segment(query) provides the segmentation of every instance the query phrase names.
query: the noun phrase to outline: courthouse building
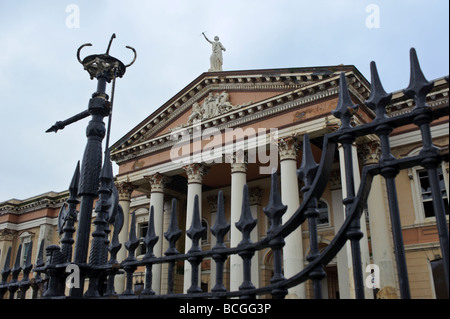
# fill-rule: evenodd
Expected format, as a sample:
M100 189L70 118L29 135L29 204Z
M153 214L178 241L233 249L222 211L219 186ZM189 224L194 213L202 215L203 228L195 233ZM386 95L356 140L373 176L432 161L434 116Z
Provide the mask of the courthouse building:
M295 171L300 167L303 135L309 134L315 159L318 163L322 152L323 136L337 129L341 122L331 114L338 102L340 73L345 72L352 101L359 106L353 117L354 125L370 122L376 116L364 103L370 96L370 83L353 65L276 69L205 72L200 75L111 146L111 157L119 166L116 183L125 217L125 226L120 235L121 244L127 242L131 211L135 213L138 238L146 235L150 206L154 206L156 235L160 238L154 250L158 257L167 249L163 234L168 229L172 198L178 199L178 223L184 234L177 244L178 251L182 253L190 249L190 240L184 233L191 224L194 196L199 198L202 223L208 230L201 242L203 249L211 249L216 241L209 228L215 224L218 190L224 193L226 219L232 226L224 241L228 247L235 247L241 241L241 234L234 225L240 218L243 185L248 184L251 210L258 223L251 236L254 242L265 236L270 225L263 209L268 203L271 169L276 169L279 176L282 202L289 207L282 220L287 220L302 202L302 184ZM420 167L400 171L396 179L411 294L413 298L442 298L442 266L438 235L430 197L426 170ZM11 247L15 257L19 244L23 243L22 255L33 244L33 262L35 262L38 243L44 238L47 244L58 244L60 240L56 231L58 212L69 192L51 193L24 200L10 200L0 203L0 268L4 263L7 249ZM361 218L364 236L361 241L364 276L369 276L374 263L379 271L377 298L399 298L399 292L388 205L384 179L378 175L373 182L365 213ZM319 250L326 248L343 223L345 190L340 177L345 168L338 148L329 182L319 202ZM325 298L353 298L354 294L350 251L346 245L325 269L327 275L322 283ZM286 238L286 244L283 249L283 268L285 277L292 277L308 264L309 242L307 223ZM417 127L410 126L394 130L390 137L393 155L398 158L416 155L421 150L421 135ZM360 164L354 167L355 184L359 184L360 169L379 160L379 140L375 134L356 139L353 149L354 160ZM252 262L252 282L257 287L268 285L273 273L273 252L269 249L256 252ZM227 290L237 290L242 282L242 259L233 254L225 264L224 279ZM448 85L444 78L438 78L426 101L433 108L449 108ZM449 138L449 116L432 123L433 143L444 153L448 152ZM414 107L414 101L407 98L400 89L394 93L388 109L389 117L408 112ZM184 292L190 285L191 265L180 262L176 265L175 292ZM206 258L201 264L201 288L209 292L215 283L215 262ZM167 293L167 266L153 265L153 290L157 293ZM448 216L449 162L442 162L439 176ZM289 290L287 298L311 298L312 284L308 281ZM136 290L143 280L145 268L135 272ZM123 291L124 277L117 276L116 291ZM368 285L365 297L373 298L374 290ZM142 257L146 249L142 243L136 251ZM119 262L127 256L123 247L118 256Z

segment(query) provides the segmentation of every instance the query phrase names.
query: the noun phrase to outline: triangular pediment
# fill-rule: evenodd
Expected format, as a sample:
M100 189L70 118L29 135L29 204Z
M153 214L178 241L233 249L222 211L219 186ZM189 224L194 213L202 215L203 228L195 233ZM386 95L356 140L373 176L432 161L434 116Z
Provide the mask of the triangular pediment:
M111 151L111 156L117 163L171 146L170 137L172 132L178 129L187 129L199 123L206 128L223 126L232 127L249 120L257 114L263 116L280 109L280 105L291 107L301 102L306 103L310 99L324 97L330 94L337 94L339 73L345 72L354 91L363 100L369 97L369 85L363 76L352 66L342 66L322 67L238 71L216 72L206 72L201 75L158 109L112 146Z

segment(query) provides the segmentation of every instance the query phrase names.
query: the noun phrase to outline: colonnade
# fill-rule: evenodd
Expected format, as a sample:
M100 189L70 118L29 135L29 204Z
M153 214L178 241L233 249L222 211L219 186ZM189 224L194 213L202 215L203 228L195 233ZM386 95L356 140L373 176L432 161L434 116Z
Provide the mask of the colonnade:
M380 179L375 178L371 194L368 201L369 211L376 211L370 225L372 247L376 247L379 253L373 253L373 262L379 264L388 276L383 285L395 287L393 251L387 235L388 223L386 218L388 212L379 201L384 201L383 194L384 188ZM282 203L289 207L283 217L283 223L290 218L300 205L299 186L296 172L297 168L298 138L291 136L279 139L278 144L280 163L280 175ZM230 189L231 200L230 215L230 247L236 247L241 239L241 234L234 225L240 217L244 184L247 184L247 172L248 164L242 156L233 156L230 165L231 182ZM165 186L170 179L167 175L158 173L148 176L142 176L150 183L150 206L154 206L155 218L155 230L160 239L154 249L155 256L163 256L164 221L164 198ZM196 195L199 199L200 216L202 216L202 185L204 177L208 174L209 168L203 163L194 163L182 167L187 176L187 183L186 228L191 224L194 201ZM302 228L300 227L285 238L285 244L283 251L284 276L288 278L296 274L305 267L304 253ZM338 268L339 290L341 298L350 298L354 296L352 274L351 252L347 248L341 250L336 259ZM345 184L338 188L331 189L334 228L336 232L345 219L341 198L345 198ZM231 255L229 260L230 284L230 290L238 290L243 280L243 272L242 259L237 255ZM123 182L118 185L120 196L120 203L124 211L124 225L129 225L130 199L135 186L129 182ZM363 264L363 270L371 263L369 253L365 216L362 216L361 229L364 234L361 245ZM153 267L153 289L156 294L164 293L161 284L163 274L161 264ZM306 298L305 283L289 289L287 298ZM252 259L252 282L257 288L259 285L259 270L258 253ZM191 285L191 267L189 262L184 263L184 294ZM356 145L353 149L355 188L359 186L359 171ZM119 294L123 290L124 276L116 276L116 290ZM129 226L123 228L119 236L122 243L127 241ZM126 250L122 247L118 254L118 261L126 259ZM346 174L343 158L339 161L340 175ZM185 236L185 252L191 248L191 239ZM258 228L252 231L252 241L258 241ZM211 263L211 276L210 281L214 279L214 263ZM253 217L257 218L257 209L255 204L252 208ZM366 290L366 298L370 298L373 292ZM215 212L211 212L211 222L214 223Z

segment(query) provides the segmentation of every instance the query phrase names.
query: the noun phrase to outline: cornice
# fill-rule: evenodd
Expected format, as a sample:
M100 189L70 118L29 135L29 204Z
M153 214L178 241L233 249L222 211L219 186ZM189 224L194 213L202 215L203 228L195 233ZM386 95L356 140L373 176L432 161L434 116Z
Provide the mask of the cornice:
M0 204L0 215L7 214L14 214L18 215L34 211L45 208L57 208L61 206L65 201L69 195L68 191L64 191L60 193L49 192L38 196L23 200L18 200L14 199L1 203Z
M163 128L171 121L168 119L174 119L189 108L195 102L212 91L227 90L231 92L235 90L242 91L250 90L255 91L261 90L268 91L284 91L296 89L327 78L335 76L339 72L343 71L347 72L351 71L368 87L367 81L360 74L354 66L341 66L320 67L277 69L253 70L218 72L206 72L201 75L154 112L118 141L111 148L113 153L118 149L129 146L143 137L148 138Z
M234 127L285 111L300 106L329 97L334 96L338 94L338 75L331 76L329 73L327 76L316 76L317 80L319 77L323 80L313 82L294 85L289 84L285 88L289 91L270 98L248 105L202 122L201 127L202 131L210 127L214 127L220 130L231 127ZM174 145L178 141L170 137L176 132L170 132L153 138L149 137L150 131L144 130L136 133L118 147L112 151L111 156L118 164L150 153L159 151ZM152 121L156 124L157 128L153 127L155 132L166 125L179 114L184 112L196 101L216 87L212 86L204 87L197 94L193 94L191 99L186 100L184 104L179 106L176 111L172 111L170 118L164 119L165 123L161 123L158 119L158 113L154 116ZM358 78L352 70L346 73L350 86L350 90L359 102L363 105L363 101L368 98L369 94L368 84ZM216 82L218 90L223 90L226 86L220 86L221 79L210 79ZM191 133L198 123L182 128L187 130ZM314 78L310 75L296 75L295 78L305 76L306 80ZM242 90L242 87L233 87L237 90ZM141 134L141 138L137 137Z

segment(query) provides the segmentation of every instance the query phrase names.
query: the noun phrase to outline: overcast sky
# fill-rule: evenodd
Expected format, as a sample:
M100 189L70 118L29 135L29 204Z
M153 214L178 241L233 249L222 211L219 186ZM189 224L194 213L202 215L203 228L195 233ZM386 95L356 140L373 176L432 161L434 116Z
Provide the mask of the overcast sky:
M83 48L82 56L105 52L112 33L116 34L110 53L127 64L132 60L132 52L124 48L128 45L134 47L138 55L136 63L117 81L112 124L111 144L119 139L203 72L208 70L211 47L200 34L205 31L211 39L217 34L226 49L223 67L224 71L269 68L322 66L344 64L354 65L370 81L369 62L376 61L382 81L387 91L401 90L409 85L409 49L415 46L425 75L430 80L449 74L449 2L445 0L413 1L350 0L346 1L330 0L303 1L297 0L231 0L223 1L207 0L121 1L49 0L45 1L1 0L0 5L0 202L13 198L24 199L50 191L62 191L68 188L77 161L81 160L86 142L85 131L88 119L72 124L56 134L44 132L58 120L63 120L86 109L96 85L76 59L76 51L83 43L92 43L92 47Z

